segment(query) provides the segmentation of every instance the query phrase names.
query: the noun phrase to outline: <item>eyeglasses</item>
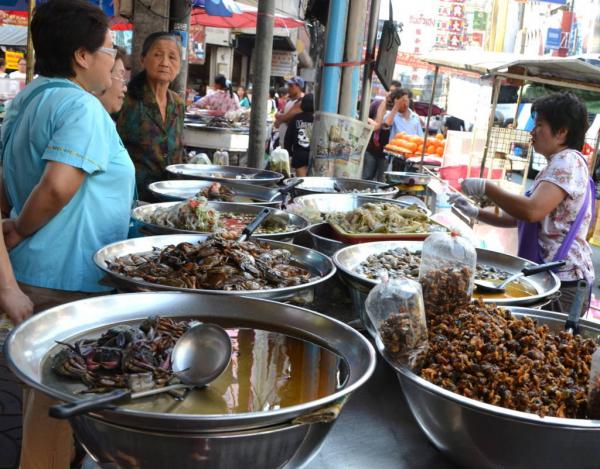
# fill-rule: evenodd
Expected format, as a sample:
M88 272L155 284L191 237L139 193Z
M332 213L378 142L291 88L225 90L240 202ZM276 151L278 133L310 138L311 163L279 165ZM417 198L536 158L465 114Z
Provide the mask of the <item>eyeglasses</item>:
M111 79L115 81L119 82L123 85L121 86L126 86L128 85L128 81L124 78L119 76L111 75Z
M98 51L106 54L111 56L114 60L115 59L117 54L117 50L114 48L112 48L102 47L98 49Z

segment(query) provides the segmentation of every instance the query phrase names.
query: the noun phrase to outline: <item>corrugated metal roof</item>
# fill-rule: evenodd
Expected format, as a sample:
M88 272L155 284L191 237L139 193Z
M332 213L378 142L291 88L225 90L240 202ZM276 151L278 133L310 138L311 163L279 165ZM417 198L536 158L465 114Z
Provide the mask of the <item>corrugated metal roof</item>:
M0 45L9 46L26 46L27 36L27 27L21 26L6 25L2 25L0 28Z

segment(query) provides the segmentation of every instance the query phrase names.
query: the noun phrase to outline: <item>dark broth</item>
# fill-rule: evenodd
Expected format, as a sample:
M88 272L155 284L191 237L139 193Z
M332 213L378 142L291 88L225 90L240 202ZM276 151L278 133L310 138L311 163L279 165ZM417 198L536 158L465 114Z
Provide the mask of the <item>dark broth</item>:
M190 391L183 400L176 400L167 393L131 401L121 407L146 412L190 414L230 414L265 411L302 404L330 395L344 386L348 376L347 364L339 355L319 345L280 333L248 328L228 329L233 348L232 359L224 373L207 387ZM76 393L85 388L81 383L58 376L51 370L48 358L55 354L59 348L53 348L45 360L43 367L43 380L47 385L68 393Z

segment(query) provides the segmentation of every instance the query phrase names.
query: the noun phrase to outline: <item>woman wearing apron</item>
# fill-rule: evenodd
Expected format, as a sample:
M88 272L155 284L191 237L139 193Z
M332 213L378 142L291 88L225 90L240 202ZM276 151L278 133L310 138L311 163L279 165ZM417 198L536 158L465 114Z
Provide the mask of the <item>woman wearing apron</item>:
M585 279L590 290L594 280L591 248L585 239L593 216L595 189L588 172L587 162L581 153L588 124L586 106L572 93L556 93L537 99L532 106L532 112L535 117L535 126L531 133L532 143L536 152L544 155L548 164L536 177L529 191L523 196L510 193L484 179L476 178L465 179L461 184L463 194L476 199L486 196L501 210L499 216L492 210L480 210L459 194L451 196L451 203L465 214L482 222L501 227L518 227L519 237L518 255L537 263L565 260L566 264L556 272L561 281L561 296L552 306L552 310L568 312L573 301L578 280ZM588 304L586 300L582 313L587 310Z

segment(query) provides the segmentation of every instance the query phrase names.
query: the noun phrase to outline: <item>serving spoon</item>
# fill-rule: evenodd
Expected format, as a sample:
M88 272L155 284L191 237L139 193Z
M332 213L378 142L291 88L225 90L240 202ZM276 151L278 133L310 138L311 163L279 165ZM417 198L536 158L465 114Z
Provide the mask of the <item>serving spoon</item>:
M483 280L475 279L474 283L478 292L501 293L505 291L507 285L515 280L524 276L528 276L554 269L565 265L565 261L556 261L529 267L525 267L519 272L509 277L499 284Z
M59 419L65 419L91 411L109 408L113 408L116 402L124 403L131 400L180 389L197 388L206 386L217 378L228 366L231 358L232 348L231 341L226 331L218 325L203 323L196 323L177 340L172 353L172 370L181 382L167 386L144 390L144 379L139 375L131 375L129 382L131 389L118 389L109 393L74 402L55 405L49 408L49 416Z

